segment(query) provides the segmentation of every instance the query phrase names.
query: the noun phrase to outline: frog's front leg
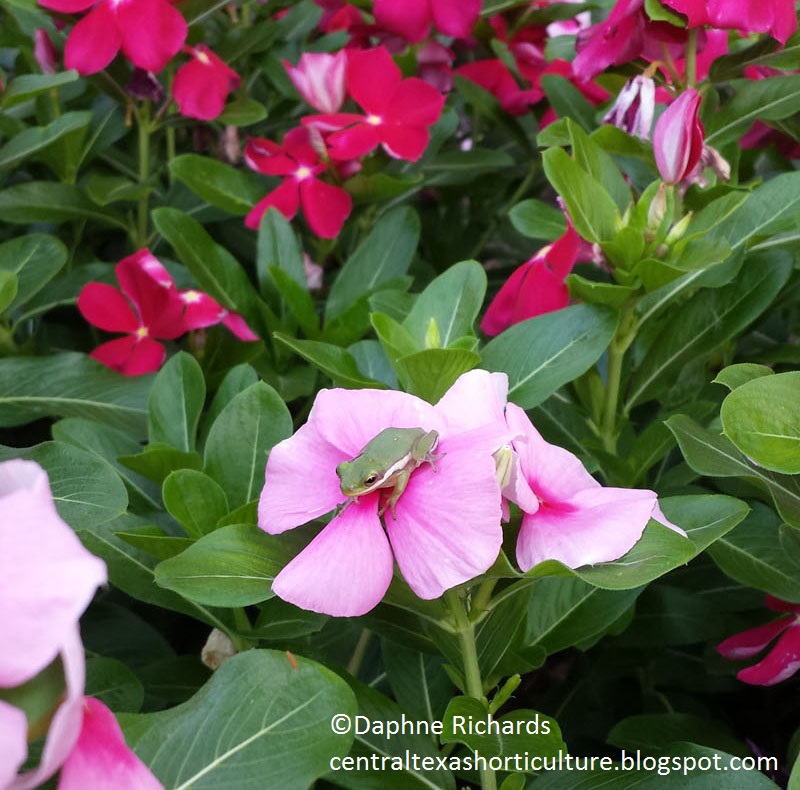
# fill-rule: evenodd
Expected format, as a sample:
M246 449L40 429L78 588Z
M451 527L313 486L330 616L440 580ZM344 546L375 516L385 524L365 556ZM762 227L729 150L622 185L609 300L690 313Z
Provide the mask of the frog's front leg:
M383 515L387 508L390 509L393 520L396 520L396 513L395 508L396 504L406 487L410 478L412 470L411 468L407 468L397 473L391 493L385 500L380 508L378 513L379 517Z

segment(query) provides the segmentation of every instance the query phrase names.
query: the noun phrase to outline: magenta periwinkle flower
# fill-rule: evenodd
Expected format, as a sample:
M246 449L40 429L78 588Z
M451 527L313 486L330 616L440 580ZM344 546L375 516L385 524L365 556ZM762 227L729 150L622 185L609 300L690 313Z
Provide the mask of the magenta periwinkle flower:
M465 38L469 36L480 15L481 7L481 0L375 0L374 7L375 22L384 30L401 35L412 44L427 38L431 25L438 31L454 38Z
M701 96L695 89L689 88L670 104L656 122L653 138L654 152L657 166L662 179L668 184L677 184L687 177L699 162L703 151L704 129L699 117Z
M346 80L347 54L342 50L334 54L324 53L303 53L296 67L284 60L283 64L294 86L306 102L321 113L335 113L341 108L346 96Z
M739 660L751 658L765 649L775 640L778 639L767 654L757 663L738 672L736 677L747 684L769 686L783 681L794 675L800 668L800 605L783 601L767 594L766 599L766 606L773 611L783 613L783 616L764 625L753 628L727 638L717 646L717 651L726 658L733 660Z
M241 77L203 43L192 47L185 48L191 59L178 69L172 84L172 94L182 115L200 120L212 120L222 113L229 94L241 84Z
M51 10L67 14L89 11L73 28L68 37L64 55L66 69L75 69L82 75L93 74L107 67L120 50L132 64L147 71L158 72L179 52L186 38L187 24L180 12L167 0L68 0L40 0L41 5Z
M462 375L435 406L411 395L397 391L332 389L319 392L307 422L291 437L275 446L269 456L259 507L259 527L271 534L278 534L323 516L346 503L336 471L337 464L354 459L372 439L387 428L418 428L439 433L436 468L426 462L414 470L394 509L379 516L380 490L359 496L357 501L350 501L274 579L273 590L278 596L302 608L337 616L356 616L368 612L381 601L392 579L395 561L403 578L420 598L430 599L485 572L497 558L502 540L500 488L496 478L493 453L510 440L502 412L507 384L506 376L477 370Z

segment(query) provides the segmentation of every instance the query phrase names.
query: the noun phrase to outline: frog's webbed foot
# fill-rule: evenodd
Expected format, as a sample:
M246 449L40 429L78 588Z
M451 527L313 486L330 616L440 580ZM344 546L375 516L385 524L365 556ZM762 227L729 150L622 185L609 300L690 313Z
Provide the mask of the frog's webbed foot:
M334 514L334 518L338 517L351 503L358 503L358 496L350 496L342 503L336 507Z
M430 464L434 472L434 473L438 473L438 469L437 462L446 456L446 453L434 453L430 452L424 457L423 462L426 462Z

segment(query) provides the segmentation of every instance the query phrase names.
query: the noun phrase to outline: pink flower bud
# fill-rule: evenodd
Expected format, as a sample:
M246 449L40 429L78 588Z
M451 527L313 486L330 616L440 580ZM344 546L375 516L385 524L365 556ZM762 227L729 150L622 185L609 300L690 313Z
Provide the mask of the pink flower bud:
M45 74L54 74L59 71L58 62L58 54L47 32L44 28L39 28L34 31L34 56L44 75Z
M663 180L671 184L679 183L691 172L701 157L704 137L704 129L699 118L700 94L690 87L665 110L656 123L654 133L654 150L657 167Z
M340 51L332 55L327 53L303 53L296 68L284 60L284 65L292 82L305 101L314 108L324 113L333 113L338 111L345 99L345 82L347 62L345 51Z
M616 126L629 134L637 136L643 140L649 140L650 131L652 124L655 106L655 86L652 78L639 75L628 81L623 87L614 103L603 118L604 123L608 123Z

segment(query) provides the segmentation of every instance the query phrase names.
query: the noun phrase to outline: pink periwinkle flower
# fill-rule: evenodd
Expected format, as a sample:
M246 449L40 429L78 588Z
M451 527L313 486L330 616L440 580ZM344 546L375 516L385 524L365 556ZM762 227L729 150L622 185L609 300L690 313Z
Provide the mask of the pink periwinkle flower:
M168 0L69 0L39 0L42 6L61 13L71 14L92 9L73 28L67 40L64 56L66 69L75 69L84 76L105 69L121 49L125 57L134 65L147 71L159 72L183 46L187 33L187 25L183 17Z
M338 160L352 160L368 154L380 144L391 157L413 161L419 160L430 139L430 127L439 119L445 99L433 86L418 78L403 79L400 70L384 46L369 50L348 50L347 86L349 94L364 110L366 115L350 113L336 113L305 117L303 122L324 132L332 131L326 140L331 158Z
M451 91L453 84L452 64L455 59L454 51L437 40L428 40L417 49L416 54L419 78L431 85L437 90L444 93Z
M527 112L532 104L538 103L545 96L544 92L540 87L530 88L521 88L508 67L499 59L486 59L464 64L456 68L454 73L477 84L497 98L503 110L512 115L521 115Z
M58 53L46 29L42 28L37 28L34 32L34 56L39 66L44 74L54 74L59 71L58 62Z
M172 86L172 93L182 115L200 120L211 120L221 115L230 92L238 88L241 82L240 76L203 43L192 47L185 48L191 59L177 70Z
M664 4L677 12L686 16L689 28L707 25L717 28L741 30L750 33L766 33L783 44L797 30L797 14L794 0L738 0L734 3L729 0L664 0Z
M487 335L494 336L511 326L529 318L564 308L569 304L569 294L565 279L576 262L581 248L581 239L570 224L564 235L539 251L536 255L513 272L489 305L481 323L481 328Z
M655 84L652 78L641 75L637 75L626 82L615 101L604 117L602 122L614 125L626 132L643 140L649 140L655 109Z
M763 659L754 665L741 670L737 674L738 679L748 684L770 686L788 679L800 669L800 604L788 603L767 594L766 599L766 606L773 611L787 613L776 620L729 637L717 646L717 651L726 658L733 660L739 660L751 658L763 650L778 637L777 641Z
M568 451L545 441L531 423L525 412L514 404L508 404L505 411L508 425L515 437L511 445L518 457L519 470L514 492L503 492L524 511L516 548L517 561L522 571L526 571L545 560L556 560L571 568L616 560L628 552L641 537L651 517L684 536L685 532L668 521L661 512L655 492L649 490L603 487L588 472L578 458Z
M511 439L502 414L507 386L506 376L477 370L462 375L435 406L411 395L397 391L332 389L319 392L308 420L293 436L275 446L269 456L259 506L259 526L270 534L278 534L319 518L346 503L335 467L358 456L366 444L386 428L419 428L438 431L436 470L426 462L414 470L394 509L379 517L380 489L351 500L273 580L273 590L279 597L303 608L336 616L358 616L378 605L391 583L394 561L408 585L420 598L430 599L485 572L496 559L502 542L500 490L492 454ZM308 485L309 466L315 469L313 485Z
M347 56L344 49L334 54L324 53L303 53L296 68L286 61L282 61L293 84L305 101L321 113L336 113L341 107L346 97L346 80Z
M688 176L699 162L703 151L704 129L699 117L701 96L695 89L689 88L670 104L656 122L653 139L654 152L657 166L662 179L667 183L676 184Z
M432 25L440 32L455 38L465 38L469 36L480 14L481 8L481 0L374 0L374 14L376 23L385 30L401 35L409 42L416 43L426 38Z
M268 208L275 207L288 219L293 219L301 205L308 225L315 234L322 238L334 238L340 231L352 208L351 196L342 188L328 184L317 177L327 169L327 165L312 142L311 132L307 128L299 127L286 132L282 146L265 138L251 138L245 149L245 160L252 169L264 174L283 177L283 182L254 206L245 219L247 228L258 229L261 218Z

